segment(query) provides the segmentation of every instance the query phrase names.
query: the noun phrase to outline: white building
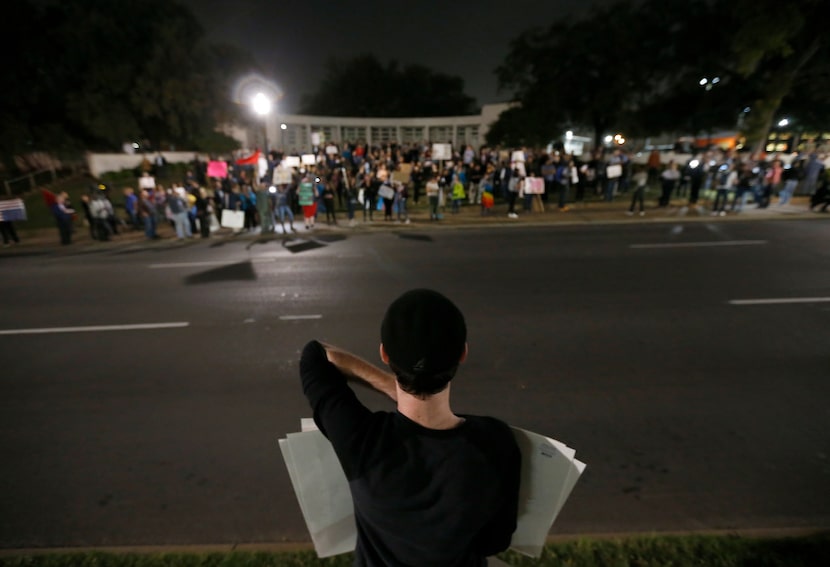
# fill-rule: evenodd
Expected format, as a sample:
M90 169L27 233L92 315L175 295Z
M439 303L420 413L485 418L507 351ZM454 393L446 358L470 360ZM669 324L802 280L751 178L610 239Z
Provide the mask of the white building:
M364 142L370 145L419 143L423 142L450 143L456 148L468 144L478 147L484 144L486 133L502 112L510 107L509 103L483 105L480 114L463 116L390 118L316 116L272 113L264 118L267 145L263 139L263 129L230 127L224 129L224 133L233 137L249 148L266 146L270 149L280 149L289 153L300 153L309 152L313 146L331 142L339 144L350 142Z
M483 105L480 114L446 117L378 118L366 117L335 117L271 113L264 117L261 128L226 125L221 131L239 141L244 148L252 149L257 148L280 149L290 154L310 153L314 139L320 145L330 142L341 144L348 142L358 142L379 145L394 142L400 144L428 142L435 143L451 143L456 149L468 144L476 148L485 143L486 133L502 112L510 107L510 103ZM101 154L91 153L87 155L87 164L90 172L96 176L108 172L137 168L145 157L152 160L156 155L163 155L169 163L190 162L196 154L191 151L158 151L150 154L138 153ZM199 158L204 161L210 159L210 155L199 153ZM262 138L267 131L267 140Z

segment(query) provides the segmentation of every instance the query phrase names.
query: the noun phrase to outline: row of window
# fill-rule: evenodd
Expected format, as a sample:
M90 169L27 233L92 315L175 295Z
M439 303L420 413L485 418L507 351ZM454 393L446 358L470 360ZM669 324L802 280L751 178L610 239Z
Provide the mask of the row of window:
M322 144L329 141L338 142L350 142L363 141L373 144L398 143L402 144L419 143L426 140L437 142L452 142L457 147L469 144L477 147L484 142L479 135L479 126L475 125L460 126L403 127L363 126L311 126L311 135ZM280 130L278 137L279 145L286 149L297 148L310 148L312 144L307 126L303 124L286 124L284 129Z

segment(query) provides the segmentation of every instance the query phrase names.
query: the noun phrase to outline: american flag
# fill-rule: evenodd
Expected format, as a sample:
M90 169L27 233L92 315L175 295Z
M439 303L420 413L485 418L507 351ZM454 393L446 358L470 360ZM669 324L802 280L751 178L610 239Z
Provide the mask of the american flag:
M27 220L26 209L23 200L18 198L19 199L0 200L0 221L23 221Z

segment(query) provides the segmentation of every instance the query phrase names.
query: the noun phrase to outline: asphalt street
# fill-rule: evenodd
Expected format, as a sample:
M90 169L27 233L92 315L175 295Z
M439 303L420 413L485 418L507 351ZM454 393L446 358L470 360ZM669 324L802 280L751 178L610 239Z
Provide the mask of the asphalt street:
M71 254L24 254L0 258L0 350L3 362L0 378L0 548L305 542L309 539L276 442L310 414L299 386L297 366L300 348L312 337L341 345L376 361L380 321L387 303L407 288L433 286L456 300L468 318L470 355L453 384L454 407L457 412L490 414L569 444L588 467L550 534L561 535L672 531L830 529L830 224L817 219L745 222L718 222L511 227L304 234L292 238L228 239ZM376 409L392 409L381 397L362 390L359 395Z

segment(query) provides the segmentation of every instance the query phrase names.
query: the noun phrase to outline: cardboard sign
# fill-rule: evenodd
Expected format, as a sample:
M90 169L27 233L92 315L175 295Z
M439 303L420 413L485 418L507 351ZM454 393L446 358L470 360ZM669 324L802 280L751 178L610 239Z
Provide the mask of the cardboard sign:
M274 171L272 179L272 183L275 185L282 185L291 184L293 180L292 173L290 169L286 169L282 167L277 167Z
M412 164L401 163L397 170L393 171L392 176L392 180L402 183L407 183L410 181L412 168Z
M301 157L301 163L304 165L314 165L316 162L316 156L313 154L303 154Z
M520 162L524 163L525 161L525 155L523 151L513 151L511 157L511 161L514 162Z
M607 165L606 174L607 178L610 179L618 178L622 176L622 165L618 164L613 164L608 166Z

